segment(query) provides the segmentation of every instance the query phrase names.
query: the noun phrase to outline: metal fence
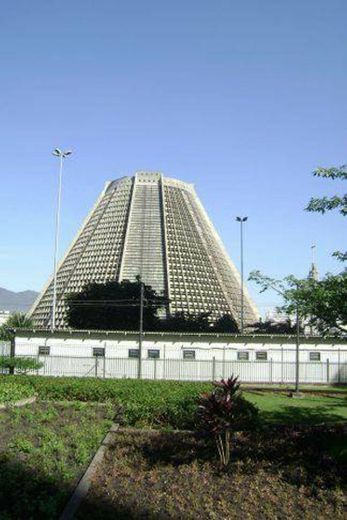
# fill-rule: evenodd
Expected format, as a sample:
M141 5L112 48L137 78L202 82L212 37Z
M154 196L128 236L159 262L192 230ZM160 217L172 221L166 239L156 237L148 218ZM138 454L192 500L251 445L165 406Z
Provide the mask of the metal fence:
M141 359L141 375L142 379L159 380L198 381L210 381L228 377L232 374L237 375L242 382L253 383L278 383L283 384L295 382L295 362L281 361L223 361L214 359L208 360L155 359ZM80 357L50 356L30 356L44 364L41 368L33 373L44 376L52 376L112 378L137 378L139 360L126 358L92 357ZM332 383L347 383L347 363L333 363L328 360L324 362L300 362L299 371L300 383L315 383L325 384Z

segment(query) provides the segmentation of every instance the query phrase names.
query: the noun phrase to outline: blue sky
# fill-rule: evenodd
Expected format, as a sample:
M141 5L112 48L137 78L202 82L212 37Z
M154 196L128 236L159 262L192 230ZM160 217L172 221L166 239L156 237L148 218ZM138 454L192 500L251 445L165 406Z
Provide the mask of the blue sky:
M197 191L234 261L239 265L239 236L235 215L248 215L245 244L246 270L259 269L278 278L292 272L300 276L307 274L310 261L310 244L317 243L317 260L320 272L337 272L340 266L331 257L332 251L346 245L346 221L336 214L323 216L305 213L303 209L311 195L332 194L343 189L342 183L315 179L310 173L318 165L339 165L347 162L346 138L347 46L346 28L347 4L344 0L292 0L286 3L275 0L160 1L116 0L82 1L2 0L0 19L1 92L0 161L0 286L14 290L41 289L52 269L52 261L57 165L50 151L56 146L73 149L74 155L66 162L63 198L61 253L66 248L107 180L142 169L156 170L195 184ZM251 291L262 312L277 301L273 294L259 295L255 286Z

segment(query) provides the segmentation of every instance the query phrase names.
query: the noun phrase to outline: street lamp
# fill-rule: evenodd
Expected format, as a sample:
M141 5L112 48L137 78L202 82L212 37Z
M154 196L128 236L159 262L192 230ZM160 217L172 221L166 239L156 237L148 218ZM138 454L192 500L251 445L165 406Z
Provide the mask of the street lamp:
M236 221L240 223L240 245L241 267L241 306L240 327L240 331L242 335L244 331L244 274L243 247L243 225L248 219L248 217L236 217Z
M51 331L53 332L55 329L56 301L57 299L57 263L59 240L60 220L61 200L62 180L63 164L63 160L67 157L73 153L70 151L63 151L56 147L52 153L54 156L59 158L59 171L58 190L57 203L56 216L55 235L54 258L54 265L53 288L52 317L51 324Z
M138 364L138 378L141 379L142 375L142 352L143 330L143 320L144 298L144 284L141 280L140 283L140 305L139 326L139 350L138 355L139 353Z

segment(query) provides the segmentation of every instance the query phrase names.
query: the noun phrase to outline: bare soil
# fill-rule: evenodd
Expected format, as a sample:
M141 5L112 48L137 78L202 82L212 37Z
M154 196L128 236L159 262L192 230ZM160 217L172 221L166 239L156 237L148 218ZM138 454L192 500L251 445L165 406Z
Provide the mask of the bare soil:
M329 427L290 427L274 428L235 436L232 451L232 462L226 471L220 469L214 454L214 447L205 439L189 433L120 431L115 434L102 466L95 476L88 497L78 513L78 518L99 519L115 518L120 519L244 519L293 519L346 518L346 465L341 454L346 447L346 426L340 425Z

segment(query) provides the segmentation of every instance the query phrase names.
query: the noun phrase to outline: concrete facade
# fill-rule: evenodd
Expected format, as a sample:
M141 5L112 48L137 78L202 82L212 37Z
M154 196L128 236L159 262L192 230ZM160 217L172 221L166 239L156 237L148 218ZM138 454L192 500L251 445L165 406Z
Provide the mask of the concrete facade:
M155 173L140 172L131 177L125 177L108 183L59 266L57 278L57 306L56 323L58 328L64 328L65 305L64 300L66 294L80 291L87 282L103 283L113 280L134 280L138 274L145 283L150 285L159 293L170 299L168 312L172 313L184 311L194 314L209 312L213 321L223 314L231 314L236 321L240 322L240 276L228 255L218 234L212 224L195 192L193 185ZM28 314L34 321L35 326L45 328L50 326L53 291L53 281L51 278ZM256 322L259 314L245 287L244 298L244 325Z

